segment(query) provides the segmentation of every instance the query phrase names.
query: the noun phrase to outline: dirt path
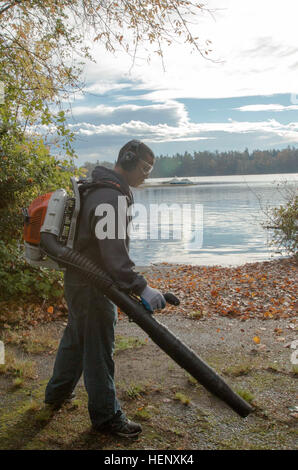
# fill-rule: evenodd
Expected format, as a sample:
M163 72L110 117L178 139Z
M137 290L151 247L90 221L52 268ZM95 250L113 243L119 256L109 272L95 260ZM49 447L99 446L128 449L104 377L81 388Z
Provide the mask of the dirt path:
M118 396L127 415L142 424L143 432L137 440L123 440L91 432L87 408L87 397L82 380L78 383L74 404L64 405L60 411L52 414L43 406L44 389L52 370L57 344L65 326L66 318L36 327L28 332L8 330L5 334L7 363L0 376L1 423L0 432L0 449L295 449L297 438L297 366L292 364L295 351L291 347L297 338L297 319L294 314L279 318L249 318L244 321L239 318L222 315L187 315L178 307L155 315L157 320L164 324L222 376L231 387L253 404L254 412L243 420L224 403L210 394L152 342L139 327L120 314L116 332L116 346L115 359Z
M295 332L285 320L264 322L257 320L242 322L221 318L196 321L183 318L179 314L167 316L157 315L157 319L166 325L218 372L236 390L242 390L255 407L255 412L245 419L239 418L229 407L206 391L202 386L194 383L189 376L152 342L138 326L123 318L117 325L116 380L119 398L128 415L142 423L144 431L138 441L128 442L118 439L92 434L86 406L86 394L81 380L77 388L77 398L73 405L65 405L60 412L51 417L47 415L42 403L44 387L53 367L54 354L23 354L20 349L14 349L22 359L35 361L34 379L26 379L21 388L12 388L12 376L2 376L0 383L1 402L3 407L0 434L0 448L43 449L211 449L291 449L295 447L297 415L291 409L295 406L296 378L290 360L292 350L284 346L295 340ZM64 328L62 321L48 325L47 332L54 339L58 340ZM275 328L283 329L285 341L276 341ZM251 339L258 334L263 339L257 346Z

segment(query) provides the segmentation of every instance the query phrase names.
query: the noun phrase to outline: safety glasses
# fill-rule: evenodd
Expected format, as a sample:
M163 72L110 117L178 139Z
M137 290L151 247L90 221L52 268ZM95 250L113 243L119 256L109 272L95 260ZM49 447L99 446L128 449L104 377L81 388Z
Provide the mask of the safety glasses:
M151 165L147 162L141 159L139 161L139 166L144 176L149 176L153 169L153 165Z

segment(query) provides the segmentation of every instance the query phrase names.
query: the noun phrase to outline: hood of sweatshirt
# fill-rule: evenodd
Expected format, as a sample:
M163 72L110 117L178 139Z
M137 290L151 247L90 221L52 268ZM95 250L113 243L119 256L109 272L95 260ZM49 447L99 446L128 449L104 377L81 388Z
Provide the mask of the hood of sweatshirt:
M96 166L92 172L92 182L96 183L97 182L103 182L110 185L114 187L130 198L131 202L133 202L133 197L132 193L128 184L121 175L112 170L102 166Z

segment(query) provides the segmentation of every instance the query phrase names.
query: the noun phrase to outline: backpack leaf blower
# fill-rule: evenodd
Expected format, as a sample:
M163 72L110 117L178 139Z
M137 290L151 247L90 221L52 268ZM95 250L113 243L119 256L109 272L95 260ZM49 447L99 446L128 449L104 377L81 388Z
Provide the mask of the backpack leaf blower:
M133 321L146 332L151 339L167 354L210 392L222 400L244 419L253 409L250 405L231 389L227 383L193 351L179 339L166 327L159 322L145 308L139 298L134 295L121 291L113 280L94 262L77 251L73 249L77 222L80 209L80 198L85 182L71 178L74 193L74 197L69 197L64 189L59 189L54 192L39 197L33 201L29 208L23 210L24 222L25 259L32 264L57 269L71 268L83 272L87 279L94 284ZM180 302L171 292L163 295L167 302L176 305Z

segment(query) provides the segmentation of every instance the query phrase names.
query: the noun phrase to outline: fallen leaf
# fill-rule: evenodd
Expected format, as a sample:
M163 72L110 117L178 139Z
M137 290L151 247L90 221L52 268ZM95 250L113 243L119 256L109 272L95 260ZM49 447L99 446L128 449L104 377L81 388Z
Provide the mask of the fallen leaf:
M260 337L256 336L254 338L253 336L253 341L257 344L261 343L260 342Z
M273 318L273 314L267 311L264 313L264 317L267 318Z

